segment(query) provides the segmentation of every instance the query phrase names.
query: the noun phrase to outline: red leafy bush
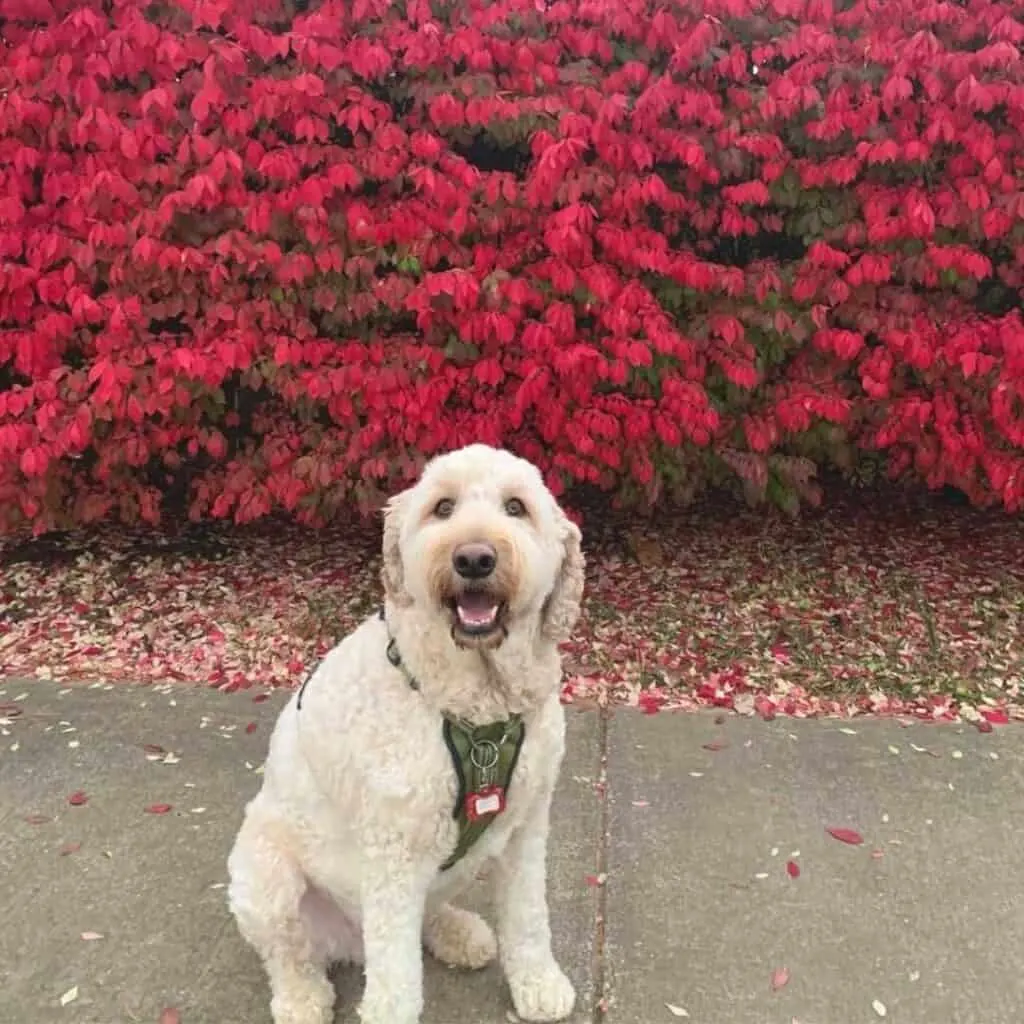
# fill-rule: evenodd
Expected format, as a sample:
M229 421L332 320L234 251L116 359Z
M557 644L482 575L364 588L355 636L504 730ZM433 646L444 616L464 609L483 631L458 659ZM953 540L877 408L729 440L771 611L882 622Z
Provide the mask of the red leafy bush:
M281 509L314 523L347 506L372 507L434 452L476 439L509 445L541 464L556 491L583 482L643 502L732 481L786 506L817 498L814 469L882 460L891 474L960 487L974 502L1024 506L1024 326L1019 310L1024 258L1024 30L1020 4L990 0L668 0L348 0L318 4L291 0L0 0L0 529L46 529L112 515L155 521L166 507L242 521Z

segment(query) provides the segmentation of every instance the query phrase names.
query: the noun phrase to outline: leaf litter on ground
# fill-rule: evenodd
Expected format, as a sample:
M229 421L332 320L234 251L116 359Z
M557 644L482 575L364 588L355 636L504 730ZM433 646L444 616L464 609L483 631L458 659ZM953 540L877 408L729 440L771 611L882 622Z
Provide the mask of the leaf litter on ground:
M885 493L829 495L827 505L789 524L710 495L685 511L663 513L652 532L660 557L641 559L631 519L586 510L584 528L589 567L583 617L565 649L567 672L562 698L568 703L638 706L648 713L701 707L765 717L835 715L847 720L866 714L949 721L962 717L998 726L1024 717L1020 689L1024 671L1024 630L1007 631L1004 624L1020 617L1018 598L1024 579L1017 522L1003 512L963 509L932 497ZM229 690L295 688L336 641L379 607L379 529L346 521L318 532L270 519L246 526L193 526L161 533L110 526L37 541L0 540L0 568L8 584L0 593L0 656L7 674L61 679L191 683ZM153 644L152 622L160 621L160 644Z

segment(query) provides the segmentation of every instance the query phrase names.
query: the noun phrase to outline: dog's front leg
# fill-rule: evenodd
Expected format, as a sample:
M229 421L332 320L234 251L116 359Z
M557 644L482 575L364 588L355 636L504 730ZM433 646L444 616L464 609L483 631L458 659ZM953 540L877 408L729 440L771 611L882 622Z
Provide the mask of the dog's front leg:
M496 903L501 960L517 1015L524 1021L547 1022L563 1020L572 1012L575 1000L573 985L556 962L552 950L546 887L546 861L551 799L554 780L522 826L513 835L505 852L498 860Z
M395 836L364 846L362 889L362 920L365 960L365 988L358 1014L363 1024L418 1024L423 1006L423 966L422 935L427 891L436 869L435 865L419 861L408 849L408 840Z

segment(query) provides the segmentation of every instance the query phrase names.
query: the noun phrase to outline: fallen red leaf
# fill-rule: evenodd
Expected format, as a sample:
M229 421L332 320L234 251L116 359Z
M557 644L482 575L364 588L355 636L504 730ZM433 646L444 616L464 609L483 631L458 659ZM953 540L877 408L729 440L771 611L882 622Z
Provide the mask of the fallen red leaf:
M40 825L48 822L51 820L48 816L40 814L30 814L25 817L26 822L32 825Z
M786 869L789 876L794 879L798 878L800 875L800 867L795 861L791 860L786 863Z
M88 800L87 794L83 791L76 791L69 796L68 803L73 806L80 806L86 804Z
M790 980L790 974L788 969L784 967L780 967L774 971L771 980L771 987L772 991L777 991L784 987Z
M0 704L0 715L10 718L19 717L22 713L22 708L16 704L10 703Z
M727 741L719 739L710 742L703 745L704 749L715 752L725 749L728 745Z
M257 728L257 724L255 722L251 722L247 724L247 725L245 730L247 734L251 734L255 732Z
M1009 723L1009 715L1005 709L987 708L982 708L981 713L985 720L995 725L1005 725Z
M72 842L74 843L69 843L62 847L59 852L61 856L66 856L78 852L81 848L81 842Z
M260 703L264 702L269 699L269 694L265 693L260 693L255 695L251 700L255 703Z
M152 754L157 755L166 753L165 749L159 745L153 744L145 744L142 749L148 754Z
M665 702L664 695L646 690L639 695L637 702L638 706L644 714L654 714L658 713Z
M148 806L146 809L146 813L155 814L165 814L172 810L172 805L164 803L159 803Z
M979 732L984 733L989 733L993 732L994 726L990 720L982 718L975 723Z
M587 874L586 879L586 884L591 887L598 887L604 884L605 880L606 880L604 875Z
M834 838L842 842L852 845L859 845L863 843L863 838L860 833L852 829L844 828L827 828L826 831Z
M179 1011L174 1008L165 1008L161 1013L159 1019L158 1024L180 1024L181 1017Z

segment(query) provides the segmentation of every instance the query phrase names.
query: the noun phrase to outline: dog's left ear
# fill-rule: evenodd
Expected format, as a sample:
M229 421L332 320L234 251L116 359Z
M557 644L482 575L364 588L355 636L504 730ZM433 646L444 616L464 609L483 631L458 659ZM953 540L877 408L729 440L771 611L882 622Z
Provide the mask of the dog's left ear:
M398 605L408 605L413 601L404 584L404 570L402 561L400 543L401 527L407 503L408 490L398 494L391 498L385 507L382 546L382 560L381 577L387 599Z
M556 643L561 643L568 639L579 617L584 587L585 560L581 548L581 533L576 524L560 513L559 527L564 549L560 571L553 590L545 603L541 625L542 635L547 639Z

